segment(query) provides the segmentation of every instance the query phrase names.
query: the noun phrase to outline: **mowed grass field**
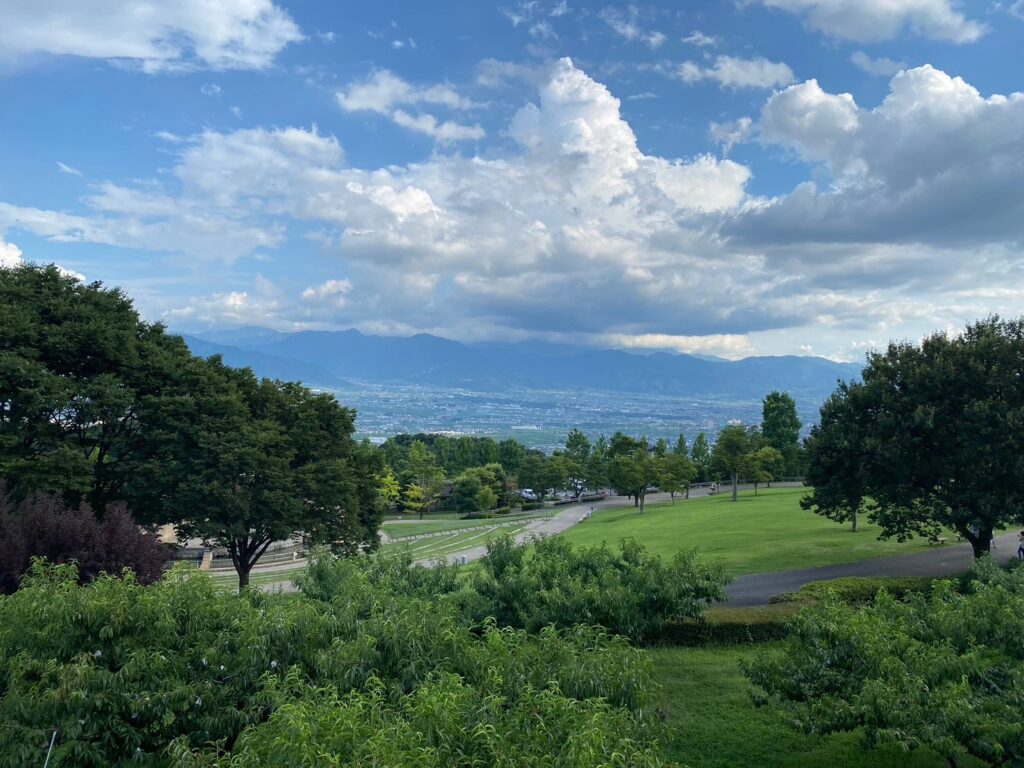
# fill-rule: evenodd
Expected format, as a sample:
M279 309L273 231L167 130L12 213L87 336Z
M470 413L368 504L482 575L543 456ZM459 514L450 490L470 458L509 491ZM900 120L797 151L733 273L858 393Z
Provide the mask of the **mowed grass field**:
M645 545L650 552L667 558L682 550L696 547L705 558L722 558L731 576L854 562L889 555L914 552L929 548L928 542L920 538L904 543L878 540L879 528L861 521L858 533L851 533L849 524L840 525L800 508L799 501L807 491L803 488L761 489L756 497L750 491L741 493L737 502L732 503L728 491L714 496L648 506L642 515L633 506L596 511L592 518L560 534L573 544L592 545L604 542L615 544L622 538L632 536Z
M709 768L732 768L736 766L756 766L760 768L944 768L948 763L933 752L922 750L908 753L894 747L876 750L863 750L860 734L839 734L827 737L816 737L796 731L787 722L784 714L767 707L757 707L752 700L753 687L740 668L741 659L751 660L760 652L774 652L775 645L701 648L664 648L649 650L661 690L661 700L671 732L667 741L668 757L685 765ZM979 765L968 759L961 766Z

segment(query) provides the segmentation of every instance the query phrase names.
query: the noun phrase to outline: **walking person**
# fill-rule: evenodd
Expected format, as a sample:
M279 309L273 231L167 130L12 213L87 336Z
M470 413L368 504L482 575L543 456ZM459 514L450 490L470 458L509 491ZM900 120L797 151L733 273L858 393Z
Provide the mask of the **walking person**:
M1019 532L1018 541L1018 549L1017 553L1018 559L1024 560L1024 530Z

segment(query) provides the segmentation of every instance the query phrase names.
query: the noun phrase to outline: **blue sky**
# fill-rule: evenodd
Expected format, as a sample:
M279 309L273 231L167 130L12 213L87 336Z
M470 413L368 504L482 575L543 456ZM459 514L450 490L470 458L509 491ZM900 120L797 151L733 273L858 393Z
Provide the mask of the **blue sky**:
M1020 315L1024 293L1024 61L1024 2L929 0L750 0L680 3L536 2L316 2L312 0L128 1L0 1L0 262L51 261L86 278L124 287L146 316L185 331L252 323L281 329L354 327L373 333L431 332L458 339L538 340L722 354L815 354L850 360L890 338L914 338L995 312Z

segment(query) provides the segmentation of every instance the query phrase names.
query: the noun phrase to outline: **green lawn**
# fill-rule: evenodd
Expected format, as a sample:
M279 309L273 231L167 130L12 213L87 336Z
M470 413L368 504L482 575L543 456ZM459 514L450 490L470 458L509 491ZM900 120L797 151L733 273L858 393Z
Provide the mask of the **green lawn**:
M840 734L825 738L814 737L793 730L777 710L756 707L751 700L752 687L739 668L740 659L751 658L760 650L773 649L772 645L712 648L675 648L655 649L650 652L660 684L662 703L671 732L668 745L669 757L685 765L707 768L732 768L736 766L756 766L762 768L943 768L947 762L933 753L922 751L906 753L892 747L882 750L863 750L859 734Z
M397 548L407 549L417 559L435 558L453 554L461 550L485 544L493 538L507 534L513 536L525 530L528 521L524 521L520 524L509 526L481 526L480 529L462 533L445 535L442 534L411 542L397 542L381 547L385 550L393 550Z
M407 522L385 521L381 528L391 537L402 537L426 534L441 533L446 531L467 528L475 528L493 526L499 523L504 523L512 521L527 520L550 517L552 513L521 513L508 515L487 519L468 520L464 519L444 519L440 520L426 519L422 521L412 519Z
M878 541L878 527L862 522L858 533L851 533L849 525L839 525L800 508L799 500L806 491L802 488L762 489L756 498L752 492L743 492L734 504L728 494L647 506L644 515L631 507L595 511L592 518L561 534L574 544L589 545L605 541L611 544L626 536L634 536L654 554L670 557L680 550L697 547L704 557L725 559L729 574L736 575L854 562L881 556L919 551L928 548L927 542L920 539L901 544L894 541Z

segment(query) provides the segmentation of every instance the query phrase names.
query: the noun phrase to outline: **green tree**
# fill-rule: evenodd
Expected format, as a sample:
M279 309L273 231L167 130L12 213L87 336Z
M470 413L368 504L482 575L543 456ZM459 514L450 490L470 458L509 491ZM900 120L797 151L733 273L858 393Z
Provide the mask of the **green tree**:
M529 451L521 464L517 478L518 488L523 489L529 489L535 492L538 498L543 502L546 481L545 470L545 456L538 451Z
M659 438L656 442L652 450L653 455L660 458L666 456L670 450L667 441L663 438Z
M353 441L355 411L341 407L331 394L317 394L298 384L256 379L250 370L226 368L215 358L206 363L206 375L187 395L165 403L159 421L154 420L154 441L137 478L136 496L150 509L159 509L163 518L179 520L178 535L226 548L238 573L240 589L248 584L250 571L273 542L301 536L308 542L327 544L341 552L353 553L364 547L375 547L382 509L375 478L383 471L383 456L371 446Z
M1021 702L1024 697L1024 670L1020 639L1024 634L1024 568L1006 574L987 558L977 563L966 593L958 592L955 582L936 583L929 596L912 595L902 602L882 591L871 605L855 609L833 597L821 605L803 610L794 620L781 653L764 654L747 670L754 682L768 693L770 701L783 708L788 720L817 735L863 730L867 746L893 746L905 751L926 747L936 751L953 767L969 755L987 765L1015 766L1024 764L1024 731L1021 727Z
M424 499L425 497L425 491L421 486L414 484L410 484L404 490L402 494L402 507L415 513L419 513L425 505Z
M410 445L406 465L407 483L419 486L422 491L422 505L419 509L420 520L434 503L444 486L445 476L444 470L437 465L437 460L429 448L421 440L416 440Z
M679 433L676 441L672 448L672 453L686 457L689 457L689 453L685 436L683 433Z
M1024 357L1024 320L1004 321L996 317L969 325L959 336L936 333L919 344L892 343L886 351L870 354L860 382L840 389L835 395L847 404L858 426L863 470L851 474L853 485L864 479L864 494L873 501L868 517L882 528L883 534L903 540L914 535L933 537L950 527L972 544L976 558L988 553L993 532L1017 521L1024 504L1024 453L1024 378L1020 362Z
M516 475L522 462L526 455L526 449L519 441L510 438L499 442L499 462L508 474Z
M669 492L673 503L676 494L685 491L688 497L690 484L696 476L696 468L685 454L671 453L665 456L657 458L655 467L658 488L663 492Z
M180 337L167 335L162 325L142 322L128 297L119 290L105 288L99 283L85 284L54 267L29 265L0 270L0 472L18 499L35 490L61 492L72 506L85 499L99 516L113 502L126 500L140 522L172 522L154 517L130 495L129 483L153 434L150 422L166 400L185 395L195 361Z
M466 471L456 477L453 482L452 490L455 509L459 514L470 514L478 510L478 496L485 487L478 473Z
M609 465L609 475L612 485L622 493L626 494L634 499L634 506L639 507L639 512L644 513L647 488L657 482L658 478L656 461L646 444L642 444L629 453L614 455Z
M730 478L732 489L732 501L737 501L739 476L744 467L747 455L752 449L751 435L748 429L741 424L727 426L721 430L715 443L712 455L712 471Z
M781 452L767 445L762 446L746 454L743 459L741 473L754 484L754 494L757 495L759 483L770 483L774 478L776 473L783 464L784 458Z
M706 436L704 432L700 432L695 439L691 449L690 456L691 460L697 469L697 480L701 482L706 482L711 479L711 475L712 453Z
M577 497L587 485L587 468L591 455L591 445L585 434L578 429L574 429L569 432L566 440L563 458L568 477L568 483Z
M790 475L798 475L801 468L801 451L799 438L801 426L797 413L795 401L790 394L773 391L764 398L762 405L762 419L761 432L767 444L781 453L784 458L783 472Z
M476 507L477 511L485 512L494 508L497 503L497 497L492 488L488 486L483 486L477 493L475 497Z
M805 451L808 461L806 480L813 490L801 499L801 507L839 523L851 522L852 532L857 532L859 516L867 511L867 492L868 478L866 474L867 459L863 454L863 438L858 416L863 410L855 406L852 401L860 391L851 392L847 384L841 383L835 393L822 405L820 422L812 428L805 444Z
M385 469L377 478L377 483L378 491L382 507L386 510L392 508L401 499L401 488L399 483L393 472L389 467L385 467Z

